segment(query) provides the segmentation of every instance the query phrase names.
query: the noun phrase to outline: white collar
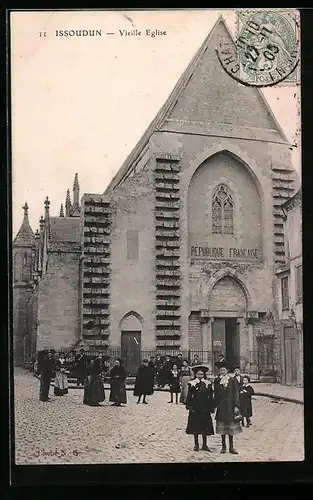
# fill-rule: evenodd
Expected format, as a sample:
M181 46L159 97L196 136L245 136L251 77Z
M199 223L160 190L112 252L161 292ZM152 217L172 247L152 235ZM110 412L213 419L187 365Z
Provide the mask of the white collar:
M202 379L201 381L197 378L194 379L190 381L189 382L190 385L194 386L201 382L204 382L206 386L210 385L210 381L206 379Z
M227 386L230 379L230 376L227 374L223 376L220 376L220 384L224 386L225 387Z

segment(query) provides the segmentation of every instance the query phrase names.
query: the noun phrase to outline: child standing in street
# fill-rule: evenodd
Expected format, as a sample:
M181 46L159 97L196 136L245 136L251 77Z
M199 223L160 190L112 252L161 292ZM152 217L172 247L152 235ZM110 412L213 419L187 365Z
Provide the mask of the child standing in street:
M254 390L250 384L250 380L248 376L243 376L243 383L241 387L239 392L240 400L240 404L241 414L243 418L242 423L243 427L245 425L244 418L246 418L246 426L249 427L251 426L252 408L252 395L254 395Z
M176 364L174 364L172 369L169 374L169 383L170 389L171 399L168 403L173 403L173 394L177 395L176 396L176 404L178 404L178 398L180 391L181 393L180 380L180 373Z
M186 403L186 408L189 412L186 433L194 435L194 451L199 451L199 435L202 435L203 443L202 450L210 452L211 451L207 445L207 436L215 434L214 433L213 423L211 415L214 411L213 391L211 383L206 378L207 367L203 366L198 366L192 368L196 378L188 382L188 393Z

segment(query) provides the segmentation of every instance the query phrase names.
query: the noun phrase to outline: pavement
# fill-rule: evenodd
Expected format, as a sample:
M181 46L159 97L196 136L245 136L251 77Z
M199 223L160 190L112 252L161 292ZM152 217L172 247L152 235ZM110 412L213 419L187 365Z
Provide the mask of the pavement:
M193 437L185 433L188 414L183 404L168 404L169 394L164 391L158 391L148 398L148 405L137 405L131 390L127 392L127 405L123 407L112 407L108 400L109 394L106 389L106 400L101 407L90 407L83 405L83 389L72 388L66 396L56 398L50 390L51 401L46 403L39 401L39 380L30 373L23 370L16 370L14 385L15 413L15 455L17 464L93 464L136 463L241 462L286 461L300 461L304 459L303 405L261 396L253 397L253 408L252 427L243 429L242 433L235 437L235 446L240 455L220 454L220 436L215 435L208 438L208 444L213 452L193 452Z
M303 404L304 400L303 388L299 387L292 386L288 386L276 383L264 383L260 382L252 384L256 395L264 396L268 396L273 398L296 403Z

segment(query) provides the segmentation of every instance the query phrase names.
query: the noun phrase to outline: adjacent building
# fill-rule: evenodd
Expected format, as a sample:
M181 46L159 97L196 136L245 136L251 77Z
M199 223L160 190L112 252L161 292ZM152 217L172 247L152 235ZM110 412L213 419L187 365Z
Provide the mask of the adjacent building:
M277 302L280 328L281 342L281 351L282 381L287 384L303 385L303 311L302 260L302 192L301 188L297 193L284 203L283 210L285 215L284 224L286 243L286 264L277 270Z
M62 208L59 217L51 217L47 199L44 218L41 223L34 266L38 299L36 327L37 350L48 348L72 348L79 344L100 349L123 349L131 359L139 360L141 350L157 350L161 352L199 352L202 360L212 365L216 356L223 353L233 365L240 364L243 371L273 376L280 380L284 372L281 362L281 335L276 304L276 271L287 263L284 227L284 205L298 188L296 175L291 163L288 141L259 89L242 85L228 76L218 61L215 50L219 37L233 39L221 18L204 42L160 111L103 194L84 194L80 206L77 177L74 184L73 206L68 193L65 216ZM15 335L22 338L25 332L16 327Z

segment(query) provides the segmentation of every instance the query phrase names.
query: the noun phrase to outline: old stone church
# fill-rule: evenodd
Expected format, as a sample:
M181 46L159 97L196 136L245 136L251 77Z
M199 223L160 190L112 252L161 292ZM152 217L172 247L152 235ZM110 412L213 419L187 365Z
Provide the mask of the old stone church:
M28 206L24 206L24 220L14 243L14 320L15 358L21 360L25 355L46 348L69 349L82 344L104 349L125 348L132 352L153 349L163 352L197 350L205 362L212 363L212 352L221 353L247 371L256 357L273 354L274 369L280 378L280 337L276 327L275 271L286 263L282 204L294 194L298 181L292 166L288 141L259 89L241 85L227 75L218 61L215 51L219 35L232 39L224 22L221 18L206 39L180 79L164 105L103 194L84 194L80 200L78 179L75 175L72 201L69 191L59 216L51 216L48 197L45 202L45 214L40 221L40 229L34 234L28 223Z

